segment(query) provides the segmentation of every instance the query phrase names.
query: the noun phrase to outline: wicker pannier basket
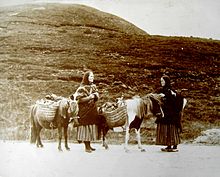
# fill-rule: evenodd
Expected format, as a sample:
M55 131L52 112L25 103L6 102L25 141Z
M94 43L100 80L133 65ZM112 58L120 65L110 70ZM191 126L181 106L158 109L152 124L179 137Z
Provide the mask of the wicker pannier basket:
M37 103L36 103L38 107L38 112L41 116L41 117L45 119L45 121L51 121L55 118L56 112L58 108L59 104L59 102L51 101L44 101L40 100L42 101L37 101Z
M127 116L128 118L126 105L119 107L116 109L112 111L106 111L102 114L105 116L107 124L108 124L109 128L118 127L123 126L126 122Z

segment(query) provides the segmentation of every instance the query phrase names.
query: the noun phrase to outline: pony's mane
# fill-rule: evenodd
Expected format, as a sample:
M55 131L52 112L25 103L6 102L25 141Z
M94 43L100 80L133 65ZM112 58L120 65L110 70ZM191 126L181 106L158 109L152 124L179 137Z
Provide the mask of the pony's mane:
M163 95L154 93L150 93L146 95L142 97L142 98L147 110L146 113L147 111L147 115L145 116L150 116L154 115L154 113L156 109L155 108L155 104L158 104L160 106L162 105L162 101Z
M163 96L162 94L150 93L146 95L142 98L145 99L150 98L151 100L151 98L155 100L161 105L162 104L162 100Z

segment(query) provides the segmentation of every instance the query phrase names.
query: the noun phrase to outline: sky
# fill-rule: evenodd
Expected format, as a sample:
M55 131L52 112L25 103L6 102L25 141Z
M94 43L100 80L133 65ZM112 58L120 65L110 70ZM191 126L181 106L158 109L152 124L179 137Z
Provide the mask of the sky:
M143 30L152 35L177 36L209 38L220 40L220 0L0 0L0 6L7 6L26 3L51 2L82 4L90 6L102 11L110 13L118 16L132 23Z

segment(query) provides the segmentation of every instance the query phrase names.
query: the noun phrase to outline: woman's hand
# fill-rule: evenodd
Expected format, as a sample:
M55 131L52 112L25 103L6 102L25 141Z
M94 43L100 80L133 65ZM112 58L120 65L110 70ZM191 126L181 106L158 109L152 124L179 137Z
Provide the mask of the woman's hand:
M90 94L89 97L90 100L95 98L95 95L94 94Z
M92 93L94 94L96 98L99 98L99 93L98 92L94 92L96 93Z
M91 99L89 100L94 100L95 102L99 99L99 95L96 91L95 93L90 94L89 98Z

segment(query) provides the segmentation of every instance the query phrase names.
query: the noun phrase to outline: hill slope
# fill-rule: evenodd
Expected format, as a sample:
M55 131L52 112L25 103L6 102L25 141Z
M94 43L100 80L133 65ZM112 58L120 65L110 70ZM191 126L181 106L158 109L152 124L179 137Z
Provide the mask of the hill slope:
M73 93L81 80L83 69L88 68L94 70L96 77L96 82L102 95L99 104L101 104L107 100L111 100L124 94L126 98L136 94L141 95L155 91L159 86L159 79L163 73L168 73L174 82L172 85L188 99L188 105L185 111L184 120L185 130L183 135L185 139L192 138L200 133L200 131L211 126L219 126L219 73L220 41L195 38L151 36L128 22L118 17L97 10L90 7L78 5L44 4L35 5L21 6L0 9L0 38L1 42L0 49L0 89L1 99L0 106L3 111L0 117L2 130L5 138L12 137L12 135L7 134L6 126L11 128L26 125L28 125L29 106L34 103L37 99L43 98L46 94L53 93L64 96L68 96ZM142 133L149 137L155 130L155 125L153 120L149 120L147 129L152 131L145 131Z

